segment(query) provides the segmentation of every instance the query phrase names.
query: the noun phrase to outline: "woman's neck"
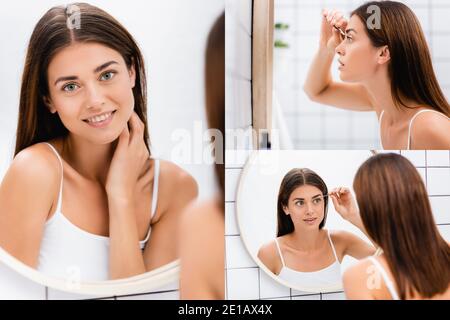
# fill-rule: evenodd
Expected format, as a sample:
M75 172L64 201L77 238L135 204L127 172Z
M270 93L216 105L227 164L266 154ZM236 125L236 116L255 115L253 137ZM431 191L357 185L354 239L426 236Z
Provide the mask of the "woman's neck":
M368 80L363 83L370 95L376 106L379 106L380 110L383 110L389 125L409 121L416 112L419 107L418 103L415 102L408 99L403 99L407 107L397 107L391 92L391 83L386 69L379 70Z
M307 229L301 230L297 227L293 232L288 235L288 245L293 248L300 251L314 251L322 247L323 241L323 230L317 229Z
M117 144L117 140L111 143L103 144L94 144L84 139L79 138L69 134L66 138L62 139L61 155L70 165L76 171L85 178L98 182L102 185L105 185L108 172L114 151Z

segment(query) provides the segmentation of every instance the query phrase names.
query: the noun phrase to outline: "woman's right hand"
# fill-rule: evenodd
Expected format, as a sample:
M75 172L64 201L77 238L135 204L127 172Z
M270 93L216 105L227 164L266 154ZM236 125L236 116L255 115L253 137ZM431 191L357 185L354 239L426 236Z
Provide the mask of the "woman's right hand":
M135 192L135 187L140 176L145 169L145 165L149 158L149 154L144 141L144 134L145 126L134 110L129 121L130 131L126 124L119 137L117 146L113 155L109 169L105 186L108 196L120 199L124 199L131 200Z
M355 200L349 188L343 187L339 187L333 189L329 194L331 198L336 211L346 220L354 224L359 224L360 217L358 208Z
M322 20L320 42L322 47L326 47L328 50L334 54L337 47L343 40L343 38L339 30L333 27L335 26L345 32L348 22L341 12L336 10L332 10L324 9L322 12Z

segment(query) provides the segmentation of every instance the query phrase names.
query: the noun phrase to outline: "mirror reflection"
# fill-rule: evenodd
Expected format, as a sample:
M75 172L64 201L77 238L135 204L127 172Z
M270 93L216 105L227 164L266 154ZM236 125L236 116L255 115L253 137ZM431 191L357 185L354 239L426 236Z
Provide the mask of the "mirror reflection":
M23 69L15 144L13 159L2 178L0 189L0 247L23 263L49 276L74 281L98 281L128 278L161 268L178 259L177 231L180 214L199 195L199 187L191 172L172 161L164 160L153 153L153 142L157 139L149 134L149 119L147 105L147 79L145 54L125 26L104 10L85 2L50 8L37 22L30 37ZM175 122L167 127L174 131L180 123ZM208 186L215 184L206 177L202 182ZM205 46L202 38L201 53Z
M337 152L331 160L326 153L319 151L273 151L269 152L257 152L249 159L240 182L237 207L242 238L250 253L258 263L269 275L285 285L302 291L319 292L342 290L342 272L357 260L376 254L376 249L365 233L354 197L350 188L353 177L359 165L371 155L368 151L355 151Z

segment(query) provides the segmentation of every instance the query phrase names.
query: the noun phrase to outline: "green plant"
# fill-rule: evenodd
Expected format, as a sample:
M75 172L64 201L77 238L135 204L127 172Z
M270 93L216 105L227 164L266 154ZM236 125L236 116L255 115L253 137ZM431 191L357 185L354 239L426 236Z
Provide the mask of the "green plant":
M275 29L280 30L285 30L289 29L289 25L284 23L276 23L275 25Z
M274 46L276 47L274 48L289 48L289 44L288 44L285 42L281 40L275 40Z

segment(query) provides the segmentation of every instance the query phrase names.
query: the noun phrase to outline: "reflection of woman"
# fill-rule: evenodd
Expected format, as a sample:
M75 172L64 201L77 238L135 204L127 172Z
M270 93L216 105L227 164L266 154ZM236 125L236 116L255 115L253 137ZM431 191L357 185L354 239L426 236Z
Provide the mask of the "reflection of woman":
M150 154L146 121L146 86L144 65L141 53L131 35L113 18L105 12L93 6L81 3L74 6L52 8L43 16L34 29L28 49L22 83L15 158L2 183L0 191L0 245L23 262L47 274L84 280L99 280L132 276L160 266L176 259L176 229L179 212L198 194L196 184L192 177L172 163L151 158ZM77 13L73 18L68 12Z
M224 243L224 167L223 163L224 147L223 139L225 123L224 119L225 111L225 14L223 13L216 21L211 30L207 41L205 68L205 91L207 120L210 128L217 129L219 135L223 138L215 137L215 170L220 192L215 199L189 206L186 210L181 221L180 244L180 258L181 262L180 273L180 299L225 299L224 252L225 248Z
M331 231L324 229L326 219L329 193L326 185L319 175L306 168L290 170L282 180L278 196L277 208L278 224L277 238L261 247L258 253L259 258L269 270L291 285L302 287L339 288L341 284L341 271L340 264L345 254L360 259L375 253L375 248L351 233L344 231ZM349 200L348 191L340 188L329 194L336 199L336 210L341 213L344 218L362 229L358 216L352 213L356 211L341 210L340 203ZM347 205L351 207L355 204L350 201Z
M379 119L382 145L385 149L450 149L450 106L442 92L435 75L427 43L418 19L408 7L400 2L388 1L371 1L353 11L349 22L338 11L324 11L322 19L322 27L319 51L312 62L304 87L305 91L312 100L324 104L350 110L367 111L375 111ZM340 77L345 83L333 81L330 70L335 54L339 55ZM381 15L372 12L373 5L380 9ZM341 39L341 32L336 27L346 32L345 39Z
M347 270L344 275L344 286L347 297L353 299L450 299L450 247L440 235L434 220L425 186L419 174L413 165L405 158L397 154L379 154L366 161L359 169L354 180L354 189L362 221L370 237L383 251L382 255L362 260Z

